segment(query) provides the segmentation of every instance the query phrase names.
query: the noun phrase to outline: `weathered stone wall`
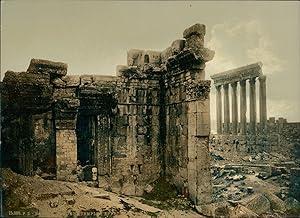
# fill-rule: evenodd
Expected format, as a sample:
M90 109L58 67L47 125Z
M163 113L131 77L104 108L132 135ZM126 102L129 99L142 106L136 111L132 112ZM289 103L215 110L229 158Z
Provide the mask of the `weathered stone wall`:
M76 135L75 130L63 129L61 130L57 130L56 133L56 152L57 174L57 179L61 180L76 181L77 152L76 139Z
M205 34L205 27L200 25L195 25L185 30L183 35L186 39L186 46L177 46L184 50L179 52L175 59L167 60L174 65L169 66L168 72L164 78L165 89L166 125L166 143L165 154L166 176L183 192L184 187L188 187L190 199L197 204L206 204L211 202L211 186L210 163L208 143L210 131L210 120L209 103L210 81L204 81L205 75L205 62L211 58L209 53L203 47L203 38ZM196 54L205 58L198 59L187 51L192 51ZM176 40L172 45L176 45Z
M286 121L288 120L281 118L277 118L279 119L276 121L270 118L267 124L268 130L268 140L271 136L273 139L271 146L272 144L272 150L275 151L280 152L284 150L287 151L292 154L295 158L299 158L300 156L300 123L298 122L292 122L290 123Z
M27 71L22 73L7 72L1 88L4 98L3 105L7 129L4 133L6 153L16 153L14 161L21 160L25 163L19 163L19 172L33 172L32 151L36 148L36 164L41 167L48 161L56 173L57 179L76 181L76 168L78 159L82 165L92 164L98 168L98 182L100 187L105 187L115 192L131 195L142 195L147 184L151 183L163 176L173 183L182 191L184 185L189 191L189 195L195 204L211 203L211 181L208 145L208 139L210 131L209 103L210 81L205 81L205 63L213 58L214 52L204 47L205 25L197 24L183 31L183 39L174 41L168 48L161 52L156 51L132 50L128 51L127 66L117 66L117 77L89 75L75 76L67 76L67 64L33 59ZM25 157L19 150L25 146L27 150ZM29 112L29 116L20 115L21 111ZM18 146L7 149L12 142ZM31 163L29 168L26 161ZM14 113L7 113L10 109ZM17 127L17 131L12 130Z
M215 145L219 144L219 148L227 151L244 152L248 153L267 152L276 152L284 154L290 155L296 158L300 156L300 123L296 122L289 123L286 119L280 118L279 117L277 121L273 116L268 120L266 128L265 133L258 132L256 135L215 135L213 144ZM259 124L256 125L259 127Z
M159 178L161 170L160 152L159 143L159 97L160 93L158 80L138 79L124 79L117 84L120 86L119 99L117 107L117 112L114 118L111 122L115 122L114 127L115 134L112 136L111 143L113 153L111 169L111 186L113 190L129 195L142 195L144 191L144 187L150 182L152 182Z
M56 172L56 167L55 152L56 148L55 141L55 137L54 122L51 111L41 114L36 114L32 116L33 125L33 129L34 149L33 147L35 157L33 159L34 163L33 163L35 167L39 167L42 172L48 173L52 173L52 174Z
M77 87L80 83L75 83L71 78L64 75L58 77L52 78L51 83L53 84L54 90L53 94L54 104L52 109L53 111L55 130L56 134L55 138L56 144L56 175L58 180L76 181L77 179L76 171L77 165L77 141L76 128L78 108L80 103L77 97Z
M209 93L210 81L198 81L196 87L191 80L189 81L174 83L167 88L166 97L166 125L166 146L165 150L166 174L170 179L182 192L186 182L187 183L191 199L198 204L209 203L211 202L211 186L210 165L208 143L208 139L210 132L209 99ZM203 90L201 97L199 96L194 96L194 93L198 93L197 86ZM171 95L172 92L179 93L175 95ZM187 75L182 78L189 78ZM183 95L178 92L182 91L183 91Z
M53 101L52 95L53 89L50 79L56 76L55 72L50 72L44 62L44 65L37 69L31 67L25 72L14 72L10 71L6 72L5 77L1 83L1 111L2 115L1 126L2 154L3 166L10 166L16 171L30 176L38 167L43 168L43 172L52 173L55 171L55 163L53 163L53 146L55 146L53 138L53 128L51 114L51 105ZM60 65L60 63L55 63L58 70L63 69L64 65ZM35 60L33 58L30 67Z

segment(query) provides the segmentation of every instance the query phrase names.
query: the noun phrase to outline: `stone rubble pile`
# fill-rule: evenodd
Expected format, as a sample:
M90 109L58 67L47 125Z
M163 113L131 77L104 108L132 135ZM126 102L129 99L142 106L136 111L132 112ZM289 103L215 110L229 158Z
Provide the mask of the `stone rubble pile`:
M205 215L212 214L216 217L218 213L223 216L234 217L292 217L300 214L299 205L299 174L300 170L298 161L291 161L290 158L274 152L260 152L251 154L243 153L239 153L237 157L231 157L230 153L226 150L222 151L211 146L212 167L211 167L213 186L213 201L215 203L211 206L210 210L197 208Z

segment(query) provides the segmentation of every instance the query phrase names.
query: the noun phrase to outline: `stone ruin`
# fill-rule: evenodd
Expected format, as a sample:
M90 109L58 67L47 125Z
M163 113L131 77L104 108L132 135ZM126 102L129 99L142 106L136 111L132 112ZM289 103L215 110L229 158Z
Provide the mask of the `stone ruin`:
M216 110L217 134L211 135L210 140L210 149L212 160L213 190L213 195L214 203L226 200L226 201L243 205L259 215L248 215L247 217L261 217L263 213L270 212L272 209L275 217L275 211L285 211L279 216L292 217L290 209L289 201L295 202L294 213L299 215L300 185L300 170L299 166L300 148L300 122L287 122L287 120L281 117L276 120L274 116L267 119L266 78L262 71L262 63L259 62L223 72L215 74L211 76L216 89ZM261 196L251 203L246 201L252 196ZM277 202L281 202L281 209L275 209L274 198ZM232 217L246 217L240 210L241 213L234 214ZM247 117L247 105L249 105L250 112L249 123ZM271 200L267 192L277 193ZM221 216L227 217L223 209ZM260 200L265 198L267 205ZM277 192L273 188L277 186L279 188ZM264 212L260 211L259 207L264 209ZM257 114L257 100L259 110ZM272 206L268 209L267 203ZM256 90L258 86L258 96ZM247 98L249 95L249 103ZM261 188L257 188L262 184ZM218 208L215 210L217 214Z
M259 62L212 75L211 77L214 82L216 90L216 107L217 133L216 138L223 143L229 143L232 147L231 151L261 152L264 151L271 152L273 151L280 152L283 147L287 147L287 150L293 150L293 145L300 147L300 123L296 122L288 123L286 119L280 117L275 123L275 118L271 117L267 121L266 78L262 71L262 63ZM249 92L250 122L247 122L247 90L249 87ZM259 90L258 94L259 106L259 114L257 111L257 102L256 85L257 79L259 82ZM229 85L231 92L231 100L229 97ZM238 92L240 96L238 105ZM259 115L259 123L257 117L258 113ZM289 144L292 146L282 146ZM248 80L249 85L246 84Z
M187 186L190 198L196 205L211 203L212 186L211 181L209 148L210 120L210 81L205 79L205 63L213 58L214 52L204 47L205 25L196 24L183 31L183 39L174 41L171 46L161 52L138 50L130 50L127 54L127 66L117 66L117 76L83 75L79 76L67 75L67 64L37 59L32 59L26 72L7 71L1 85L2 105L2 154L3 166L11 167L16 172L31 176L38 168L46 173L55 174L58 180L77 181L76 169L78 160L82 165L91 164L97 166L99 187L106 187L114 192L130 195L142 195L146 186L161 177L165 177L181 191Z
M231 144L235 151L252 152L256 152L265 148L268 147L267 134L267 112L266 89L266 77L262 72L262 62L251 64L234 69L212 75L211 77L214 82L216 90L216 101L217 135L214 136L220 144ZM258 77L259 83L259 124L257 121L257 114L256 83ZM250 100L249 104L250 110L250 122L247 122L247 81L249 81L249 94ZM229 97L229 85L231 92L231 100ZM238 91L240 96L239 103L238 102Z
M266 94L266 76L263 75L261 67L263 63L256 63L235 69L212 75L211 77L214 81L217 90L216 101L217 123L217 134L230 134L236 135L239 133L242 135L256 135L257 131L257 122L256 99L256 85L255 85L257 77L259 78L259 101L260 127L259 132L265 132L267 119ZM246 114L247 110L246 95L246 83L248 79L250 86L250 124L248 129L246 125L247 121ZM240 87L240 124L238 127L238 112L237 89L238 82ZM224 122L222 125L222 86L224 91L223 98L224 106L223 110L224 114ZM231 123L230 120L229 90L229 89L229 84L231 87Z

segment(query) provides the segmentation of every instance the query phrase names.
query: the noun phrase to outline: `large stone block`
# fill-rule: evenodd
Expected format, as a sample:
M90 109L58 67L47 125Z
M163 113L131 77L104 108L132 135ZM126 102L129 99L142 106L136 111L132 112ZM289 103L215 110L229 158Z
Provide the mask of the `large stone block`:
M172 51L172 55L176 55L177 54L183 50L185 46L185 40L181 39L177 40L176 40L172 42L171 47Z
M74 87L70 88L55 88L53 93L53 97L54 99L67 98L76 98L76 88L72 88Z
M164 63L168 60L169 57L173 56L173 54L172 47L170 47L166 48L166 49L162 51L161 56L161 62Z
M209 113L197 113L197 122L196 126L197 124L196 135L199 136L209 136L210 132L210 118Z
M148 50L144 52L143 57L143 63L145 64L147 63L156 65L160 65L161 61L161 52L157 51L154 51ZM148 58L148 62L147 60Z
M216 52L207 48L201 48L199 52L199 53L201 56L203 61L206 62L211 61L214 57L215 53Z
M262 195L258 195L246 205L247 208L251 210L256 212L259 215L264 213L271 212L271 206L270 202L266 197Z
M204 24L197 24L199 23L195 24L188 28L184 30L183 35L184 38L187 38L193 35L205 35L206 33L206 28Z
M188 139L188 146L187 148L189 161L194 161L192 160L196 159L197 156L196 137L192 136L191 135Z
M196 101L196 103L197 109L196 109L198 113L201 112L205 112L209 113L210 109L210 103L209 99L207 99L203 101Z
M80 76L77 76L74 75L70 76L64 76L60 79L65 82L65 86L68 87L76 87L80 85Z
M200 49L201 48L203 48L204 44L204 36L202 35L190 35L186 40L186 47L190 49L194 52Z
M142 64L143 63L142 60L143 55L144 51L142 50L134 49L130 49L127 53L127 65L130 66L137 66Z
M195 113L191 113L193 114L188 114L188 136L195 136L197 133L197 114Z
M188 103L188 111L189 115L191 113L196 113L197 111L197 106L196 101L192 101Z
M77 164L76 166L77 160L77 142L76 131L74 130L56 130L56 145L58 152L56 157L57 173L57 178L60 179L64 179L65 181L67 175L71 175L76 170Z
M210 157L208 145L208 137L197 137L196 145L197 149L197 180L197 204L207 204L211 203L212 199L212 185L211 181L210 162Z
M195 161L193 162L189 162L188 167L188 185L189 193L189 197L195 204L197 201L197 171L195 169L196 162Z
M67 69L68 65L64 63L60 62L55 62L47 60L37 59L32 59L30 63L29 67L27 70L27 72L39 72L51 74L51 75L61 77L61 76L65 76L67 73Z

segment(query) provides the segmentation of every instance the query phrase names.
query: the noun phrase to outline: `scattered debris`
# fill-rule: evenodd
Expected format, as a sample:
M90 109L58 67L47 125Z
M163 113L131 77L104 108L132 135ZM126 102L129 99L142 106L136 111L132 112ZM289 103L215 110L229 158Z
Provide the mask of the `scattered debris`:
M152 186L148 184L147 184L145 188L144 187L144 191L147 193L149 193L153 190L153 186Z
M92 196L95 198L97 198L111 200L110 196L108 195L110 194L97 194Z
M244 217L252 218L259 217L258 214L257 214L251 210L246 207L245 207L241 205L237 205L237 206L233 208L230 212L230 217L239 218L246 218Z
M68 205L74 205L76 201L75 200L74 198L66 198L65 200Z

